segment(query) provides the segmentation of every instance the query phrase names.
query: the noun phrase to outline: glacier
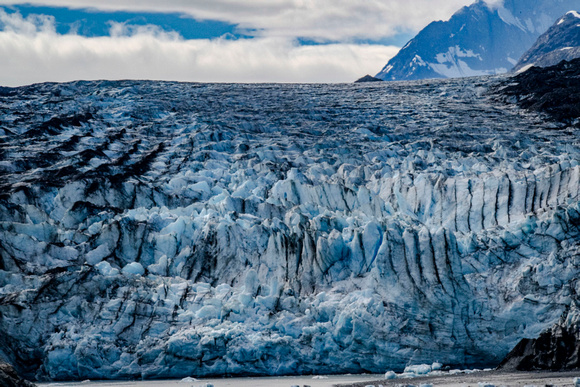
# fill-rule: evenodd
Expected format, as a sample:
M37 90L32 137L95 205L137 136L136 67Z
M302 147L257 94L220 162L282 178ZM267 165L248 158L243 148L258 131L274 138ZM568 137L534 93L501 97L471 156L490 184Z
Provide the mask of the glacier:
M256 85L206 84L141 81L102 81L41 84L0 90L0 331L0 354L36 380L64 380L381 372L435 362L458 367L495 366L523 337L536 337L575 305L580 287L579 131L491 98L486 92L505 76L461 79L346 85Z

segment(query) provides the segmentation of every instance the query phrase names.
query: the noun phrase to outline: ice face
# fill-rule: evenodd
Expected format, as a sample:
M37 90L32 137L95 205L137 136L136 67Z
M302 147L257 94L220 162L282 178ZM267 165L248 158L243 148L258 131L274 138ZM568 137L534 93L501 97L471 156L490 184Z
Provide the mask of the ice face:
M64 379L230 375L403 371L405 366L438 362L464 367L496 364L524 336L534 336L555 322L577 294L580 167L574 129L554 130L554 125L516 108L490 102L484 94L493 78L369 85L209 85L150 82L76 82L0 90L0 185L0 328L13 352L5 354L43 378Z

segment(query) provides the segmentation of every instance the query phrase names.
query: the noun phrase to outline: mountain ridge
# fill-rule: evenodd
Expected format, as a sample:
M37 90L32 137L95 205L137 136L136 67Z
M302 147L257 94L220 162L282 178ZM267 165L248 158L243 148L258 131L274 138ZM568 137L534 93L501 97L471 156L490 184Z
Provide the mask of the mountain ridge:
M431 23L421 31L396 54L375 77L391 81L433 78L448 78L506 73L515 65L524 52L532 46L540 35L546 31L561 15L578 5L577 1L569 0L506 0L499 5L491 5L481 0L459 10L447 21L436 21Z
M520 59L513 70L515 72L522 71L532 66L543 67L553 66L564 60L568 61L580 57L580 15L577 11L571 10L559 19L550 29L540 36L536 42Z

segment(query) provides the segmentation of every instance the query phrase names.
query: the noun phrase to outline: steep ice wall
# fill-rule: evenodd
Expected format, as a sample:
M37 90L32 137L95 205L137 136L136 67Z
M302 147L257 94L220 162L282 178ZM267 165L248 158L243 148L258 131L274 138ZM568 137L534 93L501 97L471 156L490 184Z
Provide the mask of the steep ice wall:
M0 90L0 193L0 328L6 335L0 349L26 371L45 378L58 379L382 371L435 360L461 366L494 365L523 337L532 337L553 324L576 298L580 216L578 146L574 129L561 130L514 107L490 103L484 95L491 78L384 85L213 85L145 82L84 82L40 85Z

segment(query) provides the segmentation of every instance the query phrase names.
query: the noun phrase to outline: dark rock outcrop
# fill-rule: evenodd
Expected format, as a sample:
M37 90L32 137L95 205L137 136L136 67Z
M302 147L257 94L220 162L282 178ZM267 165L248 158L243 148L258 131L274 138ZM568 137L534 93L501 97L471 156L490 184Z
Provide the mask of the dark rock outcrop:
M546 67L555 65L564 60L568 61L580 57L580 14L574 11L570 11L556 22L548 31L538 38L537 42L525 53L514 68L515 72L523 70L532 66L541 67Z
M547 114L550 117L567 125L577 125L580 117L580 59L576 59L569 62L564 61L557 65L545 68L533 67L527 71L509 79L493 91L499 94L500 98L508 102L514 102L523 108Z
M0 386L5 387L34 387L35 384L23 379L18 375L16 371L10 364L0 361Z
M498 369L508 371L523 371L546 370L552 371L575 370L580 369L580 326L576 323L570 324L564 319L555 325L552 328L544 332L537 339L525 339L521 340L499 365Z
M365 75L365 76L355 81L355 83L360 83L377 82L382 82L383 80L372 76L370 75Z
M430 78L448 78L506 73L515 65L517 61L552 24L558 18L566 12L577 7L577 0L505 0L501 5L493 6L482 0L478 0L468 7L464 7L457 12L447 21L432 22L402 48L375 77L388 81L425 79Z

